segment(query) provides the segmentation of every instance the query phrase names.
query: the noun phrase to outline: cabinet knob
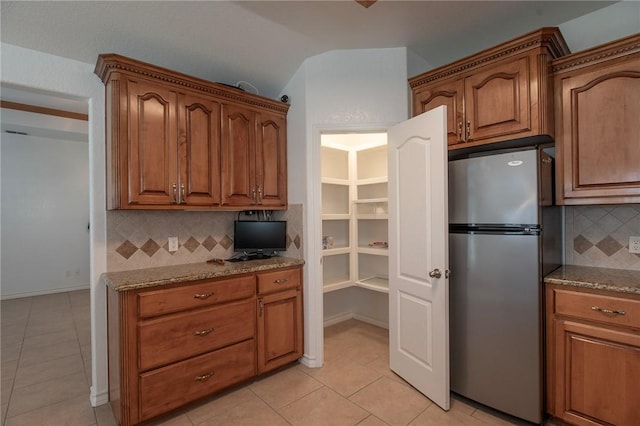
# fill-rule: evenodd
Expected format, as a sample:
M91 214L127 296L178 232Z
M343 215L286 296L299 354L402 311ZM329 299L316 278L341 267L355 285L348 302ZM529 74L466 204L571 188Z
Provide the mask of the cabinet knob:
M466 126L466 136L467 142L470 138L470 121L467 121Z
M186 204L185 187L186 186L182 183L181 182L180 189L181 187L180 196L180 204Z
M172 196L172 204L177 204L177 185L178 184L174 183L172 185L172 191L173 189Z
M458 121L458 135L459 141L461 141L463 140L462 129L463 124L461 120L459 123Z
M287 278L283 278L281 279L277 279L273 281L274 283L279 284L285 283L289 281L288 280Z

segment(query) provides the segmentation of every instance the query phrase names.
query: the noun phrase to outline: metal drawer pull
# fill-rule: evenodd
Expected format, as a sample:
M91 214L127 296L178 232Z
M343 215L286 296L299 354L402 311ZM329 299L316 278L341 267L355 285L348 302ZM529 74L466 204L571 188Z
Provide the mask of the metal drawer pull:
M591 308L592 310L601 312L605 314L624 315L627 313L623 310L614 310L605 308L601 308L597 306L592 306Z
M195 376L194 381L198 381L202 382L207 380L213 376L214 374L213 372L209 372L203 375Z
M214 331L214 329L213 327L205 330L196 331L194 332L194 336L204 336Z
M214 295L214 292L208 292L210 293L196 294L195 293L194 298L204 300L202 299L206 299Z
M274 280L274 283L279 284L288 282L288 279L286 278L282 278L284 279L278 279Z

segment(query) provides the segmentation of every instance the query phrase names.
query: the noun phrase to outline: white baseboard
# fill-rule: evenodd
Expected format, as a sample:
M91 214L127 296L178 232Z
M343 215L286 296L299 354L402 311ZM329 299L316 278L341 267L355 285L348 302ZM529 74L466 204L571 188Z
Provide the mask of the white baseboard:
M92 385L90 395L90 402L92 407L95 407L106 404L109 402L109 397L108 390L104 390L99 392L98 393Z
M68 287L52 289L47 289L28 292L8 294L0 294L0 300L6 300L11 299L28 297L45 295L52 294L67 292L83 290L90 290L90 284L84 284L86 285L78 286Z
M315 357L311 357L306 354L304 354L302 358L300 358L299 362L305 366L309 368L318 368L323 366L318 363L318 361Z
M354 319L374 325L378 327L383 328L388 330L389 328L389 324L369 317L357 314L354 314L353 317Z
M346 321L351 319L355 319L364 322L386 329L390 328L389 327L388 323L387 323L365 316L351 312L347 312L330 317L325 319L323 323L324 327L326 327L337 324L341 322Z
M323 322L323 326L326 327L340 323L354 318L354 314L352 312L349 312L340 314L327 318L325 318Z

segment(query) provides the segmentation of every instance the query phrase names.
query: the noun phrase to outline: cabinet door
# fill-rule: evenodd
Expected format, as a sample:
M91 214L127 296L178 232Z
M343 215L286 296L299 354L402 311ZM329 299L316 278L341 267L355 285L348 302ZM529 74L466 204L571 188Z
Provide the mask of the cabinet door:
M123 192L128 194L127 204L132 205L169 205L177 202L177 186L178 182L177 169L177 122L176 113L177 97L175 92L161 86L134 80L128 80L129 131L128 164L126 170L129 179L122 179L123 185L128 185L128 189Z
M300 289L293 289L259 297L258 302L258 374L263 373L296 360L302 356L303 350L303 328L302 305L302 295Z
M205 205L212 206L220 203L220 104L203 96L188 95L180 95L179 102L179 121L180 125L179 140L180 172L179 199L181 204L194 205Z
M508 135L512 138L530 136L527 134L517 135L531 130L531 115L529 85L531 76L529 57L524 57L517 60L510 59L503 64L487 66L485 71L481 70L465 79L465 107L466 121L464 130L466 142L472 142L497 137L503 137Z
M256 145L255 112L246 109L235 105L223 105L222 109L221 144L221 178L222 188L221 201L223 205L232 206L252 206L256 199L256 157L255 153Z
M556 80L556 87L560 92L561 99L559 103L558 134L561 147L561 161L559 172L559 191L560 203L570 204L632 202L640 202L640 107L640 56L635 60Z
M555 415L573 424L580 425L608 424L623 425L636 425L640 417L640 406L637 399L640 394L640 336L631 332L625 332L564 320L555 320L555 372L553 373L555 382Z
M464 83L462 79L456 79L439 83L431 84L422 88L414 93L413 102L413 117L442 105L447 106L447 141L448 145L452 145L464 142L464 112L463 101Z
M258 115L257 126L256 165L257 203L266 206L287 206L287 180L286 125L284 117L279 114L262 112Z

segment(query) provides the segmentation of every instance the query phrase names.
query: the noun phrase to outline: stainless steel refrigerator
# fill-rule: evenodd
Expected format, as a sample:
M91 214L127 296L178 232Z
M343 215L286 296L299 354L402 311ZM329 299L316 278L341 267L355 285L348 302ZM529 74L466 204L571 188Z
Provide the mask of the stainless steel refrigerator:
M543 276L560 265L561 257L561 220L559 208L553 206L553 158L540 148L533 147L528 149L476 154L449 162L450 300L450 375L452 391L492 408L535 423L543 421Z

